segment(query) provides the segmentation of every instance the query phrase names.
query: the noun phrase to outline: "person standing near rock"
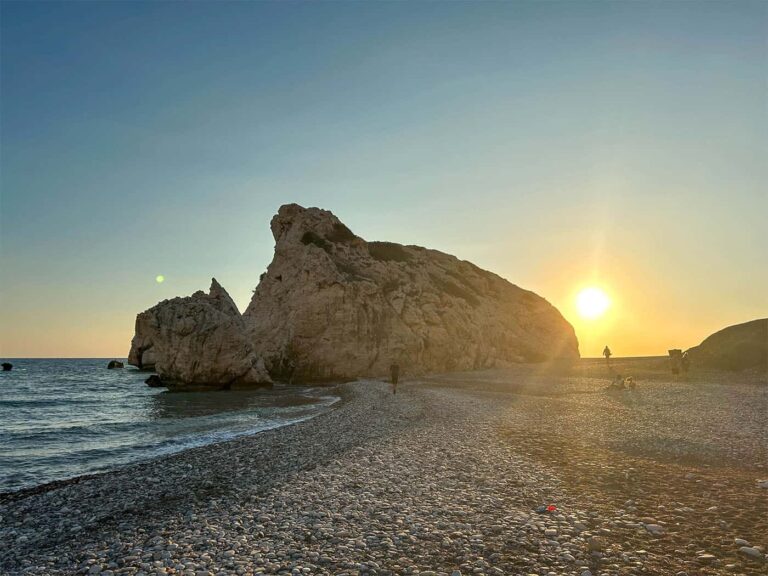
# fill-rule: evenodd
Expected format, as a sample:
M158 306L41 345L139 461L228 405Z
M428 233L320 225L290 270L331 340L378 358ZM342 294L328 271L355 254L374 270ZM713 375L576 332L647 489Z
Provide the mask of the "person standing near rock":
M681 355L680 365L683 376L687 376L690 365L690 359L687 351Z
M398 384L400 369L399 365L397 363L393 363L390 367L390 371L391 379L393 394L396 394Z

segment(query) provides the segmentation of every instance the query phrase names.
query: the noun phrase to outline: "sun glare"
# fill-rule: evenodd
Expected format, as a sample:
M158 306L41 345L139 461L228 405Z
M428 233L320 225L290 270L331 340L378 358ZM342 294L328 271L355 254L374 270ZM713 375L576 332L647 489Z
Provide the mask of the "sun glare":
M605 314L611 303L607 295L602 289L595 287L589 287L581 290L576 297L576 305L578 312L583 318L590 319L595 319Z

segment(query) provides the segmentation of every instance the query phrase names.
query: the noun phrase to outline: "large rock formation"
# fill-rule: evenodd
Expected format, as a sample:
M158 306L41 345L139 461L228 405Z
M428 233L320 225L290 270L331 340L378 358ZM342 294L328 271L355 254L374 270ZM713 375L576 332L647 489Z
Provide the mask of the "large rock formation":
M188 297L166 300L137 316L136 329L128 359L129 363L143 369L151 368L158 372L164 383L170 388L210 387L227 388L270 384L271 380L248 338L243 319L236 306L225 290L213 278L209 294L199 291Z
M290 204L282 207L270 224L276 242L275 257L262 278L244 315L253 343L265 359L270 373L278 379L287 379L292 371L297 380L337 379L386 374L391 363L398 362L406 373L476 369L557 357L578 358L578 344L572 327L553 306L542 298L472 264L434 250L385 242L367 242L354 234L329 211Z
M700 345L687 350L694 366L701 366L709 368L732 370L757 369L764 371L768 370L768 317L728 327L709 336Z
M226 312L208 302L214 296L198 293L189 298L166 301L139 316L130 362L141 367L150 353L158 371L163 377L198 382L208 379L223 382L250 366L257 366L259 357L273 379L301 382L385 375L392 363L398 363L406 374L497 367L513 363L578 358L578 344L572 327L548 301L468 262L434 250L385 242L367 242L354 234L329 211L292 204L282 206L270 224L276 243L274 259L263 276L242 318L227 296ZM200 332L213 329L225 336L227 344L217 342L215 354L210 351L211 339ZM265 376L257 370L245 379L260 381ZM216 293L226 293L215 283Z

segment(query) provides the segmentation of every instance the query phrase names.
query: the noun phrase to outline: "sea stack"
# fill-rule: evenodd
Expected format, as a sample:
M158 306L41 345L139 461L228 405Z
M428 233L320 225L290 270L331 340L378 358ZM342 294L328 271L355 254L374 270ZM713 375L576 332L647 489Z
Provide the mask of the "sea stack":
M247 337L243 319L232 299L214 278L208 294L199 291L188 297L166 300L137 316L135 333L129 354L128 363L142 369L148 368L145 358L150 355L152 368L169 388L187 389L196 387L226 389L242 387L270 385L271 380Z
M190 297L166 301L139 315L129 363L144 368L146 353L153 354L154 368L164 379L201 384L208 378L220 383L250 365L256 370L245 380L311 382L384 376L394 362L408 375L509 366L514 363L579 358L578 345L573 328L548 301L468 262L435 250L386 242L368 242L356 235L329 211L291 204L282 206L270 224L276 244L274 258L256 288L251 302L242 317L227 295L225 306L209 304L213 294L227 294L214 280L210 295L199 292ZM205 331L226 333L228 337L210 340Z

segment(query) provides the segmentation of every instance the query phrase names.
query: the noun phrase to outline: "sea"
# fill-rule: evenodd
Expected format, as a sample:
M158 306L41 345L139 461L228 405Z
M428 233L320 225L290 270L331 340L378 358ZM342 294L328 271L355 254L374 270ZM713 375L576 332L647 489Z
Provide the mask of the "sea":
M108 359L4 359L14 365L10 372L0 372L0 493L14 491L81 475L106 471L198 446L219 442L302 421L327 410L339 399L327 388L287 386L242 391L174 392L148 387L144 382L148 375L133 368L107 369Z

